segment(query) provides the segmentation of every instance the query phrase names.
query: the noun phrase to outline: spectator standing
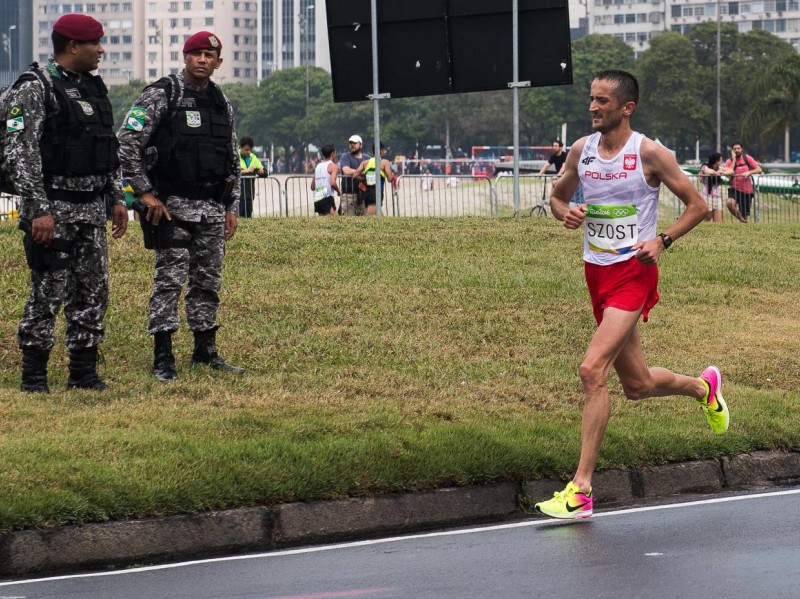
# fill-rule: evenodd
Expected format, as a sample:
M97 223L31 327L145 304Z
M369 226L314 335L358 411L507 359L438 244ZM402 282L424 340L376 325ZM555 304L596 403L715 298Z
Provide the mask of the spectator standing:
M376 160L374 156L369 158L361 163L356 171L355 178L358 179L363 175L367 189L364 195L365 214L370 215L376 215L376 186L377 174L379 171L384 183L381 187L383 197L386 184L394 182L394 174L391 168L391 163L384 157L387 151L385 146L381 142L380 147L380 167L376 166Z
M721 176L720 168L722 156L720 153L716 152L710 155L707 163L701 166L699 173L701 177L702 195L708 206L708 212L705 220L718 223L722 223L723 217L721 191Z
M744 153L742 144L736 141L732 147L731 158L727 159L721 173L731 176L731 182L728 192L727 206L730 212L742 223L747 223L751 210L754 194L752 175L759 174L763 172L757 161L750 156Z
M237 150L233 108L221 89L210 78L222 64L222 43L214 33L202 31L188 37L183 48L185 67L179 74L164 77L145 88L130 111L118 133L123 171L139 199L147 207L145 219L154 227L172 227L172 233L161 236L166 242L157 247L153 291L150 299L148 331L154 338L153 375L162 382L178 377L172 350L172 334L179 328L178 303L184 283L188 280L185 302L188 325L194 336L193 364L207 364L214 369L243 374L244 368L230 365L219 355L216 344L217 318L226 241L232 238L237 228L240 187L240 162ZM157 148L157 155L150 169L146 169L144 157L153 155L152 148Z
M348 141L349 151L340 156L339 167L342 177L342 185L339 210L340 214L348 216L363 215L364 211L363 193L359 190L359 183L363 183L363 176L361 180L355 178L355 173L362 162L371 157L362 152L363 140L359 135L352 135Z
M341 191L338 184L338 178L339 168L335 161L336 159L336 152L333 145L325 145L320 149L324 160L316 165L314 179L311 184L311 189L314 193L314 209L315 213L321 216L330 215L337 215L335 201L333 194L334 191L341 196Z
M97 373L98 346L104 339L103 320L107 310L109 291L105 194L112 203L112 237L119 238L126 232L128 217L119 169L117 143L112 129L113 115L105 84L100 77L91 74L98 66L105 51L100 41L104 34L101 22L85 14L65 14L56 21L51 35L54 57L43 69L37 66L19 77L7 98L7 131L3 150L9 176L20 196L20 226L25 230L24 247L31 274L31 289L18 330L18 339L22 354L22 391L48 393L47 366L54 340L55 319L63 303L66 320L66 340L69 353L69 388L104 390L107 386Z
M254 141L252 137L245 136L240 139L239 148L240 169L242 177L241 182L241 193L239 205L239 216L249 218L252 216L253 205L255 189L255 177L266 175L262 164L256 155L251 151L254 145Z

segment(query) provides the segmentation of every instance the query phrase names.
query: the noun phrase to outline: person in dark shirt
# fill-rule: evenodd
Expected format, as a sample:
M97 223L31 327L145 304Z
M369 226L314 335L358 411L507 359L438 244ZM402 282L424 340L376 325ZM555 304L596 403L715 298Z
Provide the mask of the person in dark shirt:
M546 164L541 167L539 174L559 174L564 163L566 161L567 155L563 148L563 142L558 139L554 140L552 145L554 153L551 155ZM552 164L553 170L548 170Z
M359 135L352 135L348 141L349 151L341 155L339 162L339 167L342 178L342 184L340 200L340 214L348 216L357 215L363 215L365 210L363 195L359 190L359 182L355 176L356 171L362 162L371 158L368 154L362 152L363 140ZM363 175L361 181L363 182Z

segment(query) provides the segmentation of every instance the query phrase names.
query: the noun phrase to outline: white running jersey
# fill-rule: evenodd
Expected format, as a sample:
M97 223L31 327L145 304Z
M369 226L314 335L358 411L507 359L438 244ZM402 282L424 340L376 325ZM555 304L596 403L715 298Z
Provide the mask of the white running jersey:
M328 165L330 165L332 161L328 160L318 163L315 169L315 183L314 200L318 201L334 195L330 182L330 174L328 171Z
M598 144L602 133L596 132L587 139L579 160L578 173L583 190L584 202L587 206L586 218L584 222L584 261L600 265L607 265L628 260L638 252L629 250L633 244L655 238L658 216L658 199L660 186L652 187L646 182L640 152L640 145L644 136L640 133L633 132L623 148L616 156L608 160L601 158L598 152Z

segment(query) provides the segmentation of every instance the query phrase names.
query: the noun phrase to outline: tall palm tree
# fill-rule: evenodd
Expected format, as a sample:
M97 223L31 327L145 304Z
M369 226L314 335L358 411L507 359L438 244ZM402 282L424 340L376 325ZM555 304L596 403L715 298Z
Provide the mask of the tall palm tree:
M770 143L783 132L785 140L784 148L785 160L789 161L789 131L790 127L800 124L800 56L795 55L779 64L772 64L757 75L750 93L754 99L750 109L745 115L742 124L742 135L746 138L751 138L757 135L762 144Z

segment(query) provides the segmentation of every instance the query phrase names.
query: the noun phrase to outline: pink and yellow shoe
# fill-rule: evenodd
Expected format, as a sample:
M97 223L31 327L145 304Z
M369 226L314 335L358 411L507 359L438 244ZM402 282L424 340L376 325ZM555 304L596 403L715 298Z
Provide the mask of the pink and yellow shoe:
M543 514L553 518L566 519L589 518L593 513L593 502L591 488L588 493L582 492L580 488L571 481L563 491L555 493L553 499L535 504L534 508Z
M708 388L708 394L699 400L707 421L710 427L715 434L720 435L724 434L729 428L730 417L727 405L722 395L722 376L720 370L715 366L708 366L703 372L699 378L703 381Z

